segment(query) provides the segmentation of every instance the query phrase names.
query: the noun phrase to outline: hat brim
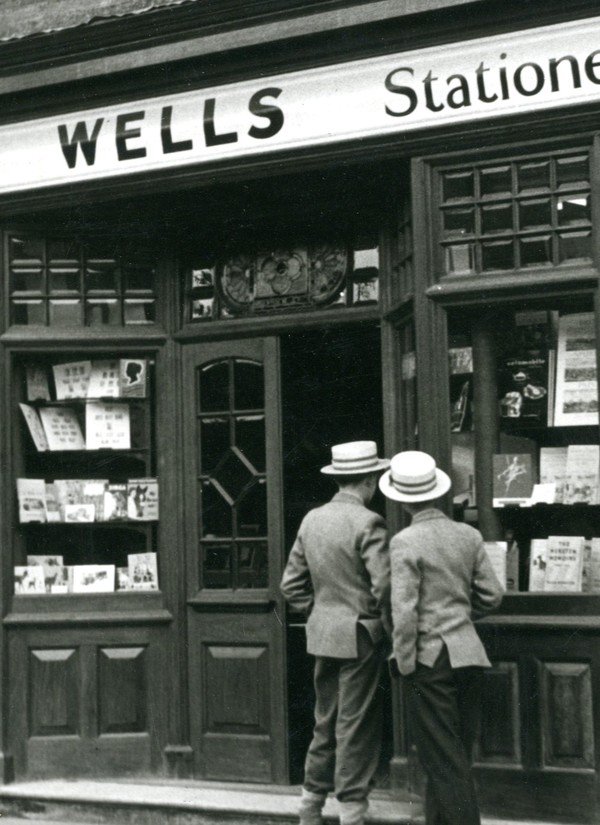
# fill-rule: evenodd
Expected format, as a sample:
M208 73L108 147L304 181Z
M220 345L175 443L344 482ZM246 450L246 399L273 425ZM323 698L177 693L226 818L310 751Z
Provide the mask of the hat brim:
M439 498L449 491L452 483L450 477L442 470L436 467L436 484L432 489L424 493L416 494L404 494L397 490L390 481L390 471L388 470L379 480L379 486L381 491L387 498L404 503L416 503Z
M341 470L335 467L331 464L321 468L320 472L326 475L335 476L355 476L379 473L389 468L390 464L390 459L378 459L376 464L366 469L357 469Z

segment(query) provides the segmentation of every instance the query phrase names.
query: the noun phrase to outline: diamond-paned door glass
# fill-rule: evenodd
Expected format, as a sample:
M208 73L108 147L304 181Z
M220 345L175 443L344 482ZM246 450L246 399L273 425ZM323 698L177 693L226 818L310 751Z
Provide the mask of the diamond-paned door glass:
M11 323L50 326L119 326L151 324L156 322L157 308L154 266L147 259L147 253L142 250L132 254L131 247L121 254L120 242L108 240L84 242L74 238L36 237L15 233L7 235Z
M570 263L586 264L592 262L589 154L586 150L570 150L563 153L483 162L464 167L440 170L439 201L439 240L441 248L440 262L445 274L452 276L508 272L528 268L549 268Z
M268 583L268 546L267 501L264 370L262 364L248 359L231 357L206 364L198 369L196 398L198 427L198 445L197 449L201 587L208 589L222 589L265 588Z

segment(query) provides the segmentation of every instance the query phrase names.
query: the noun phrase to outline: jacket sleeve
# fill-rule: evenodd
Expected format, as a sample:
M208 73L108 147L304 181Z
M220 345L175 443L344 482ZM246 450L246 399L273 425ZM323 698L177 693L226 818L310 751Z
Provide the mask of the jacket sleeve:
M381 517L375 516L363 533L361 538L360 553L370 578L370 588L379 608L384 629L388 636L391 637L392 631L390 596L390 563L387 532L385 522Z
M312 609L314 598L312 582L304 551L302 539L302 530L300 529L290 554L280 585L280 589L285 599L294 610L308 615Z
M503 589L493 569L481 540L477 549L473 573L471 592L472 618L477 619L498 608L503 598Z
M421 576L421 572L410 543L399 534L393 538L390 546L391 564L391 597L393 624L393 654L401 674L408 675L416 669L418 614L418 604Z

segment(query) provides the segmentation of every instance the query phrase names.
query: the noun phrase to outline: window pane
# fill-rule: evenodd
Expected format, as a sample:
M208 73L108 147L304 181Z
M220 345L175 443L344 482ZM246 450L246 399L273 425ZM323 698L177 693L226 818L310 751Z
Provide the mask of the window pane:
M585 187L589 187L590 177L589 161L587 155L564 158L559 158L556 163L557 183L558 187L570 186Z
M257 472L265 472L265 429L264 416L246 416L244 417L238 417L235 424L236 440L236 445L239 449L250 462Z
M80 292L80 274L78 268L52 266L49 271L49 290L51 293L68 291L73 292Z
M524 201L519 204L519 220L521 229L544 227L549 227L551 223L551 206L550 199L537 199L539 200Z
M500 241L482 244L482 266L484 270L498 269L505 270L514 268L514 262L513 245L512 241Z
M205 545L201 548L202 570L202 579L203 587L213 589L232 589L231 563L232 555L231 546L227 545L214 545Z
M237 359L234 362L234 406L236 410L255 409L262 409L264 406L264 385L263 366L254 362Z
M119 271L117 263L113 260L103 261L88 261L86 269L85 288L88 293L96 291L111 292L117 292L119 285Z
M591 221L590 198L589 196L578 197L570 196L559 197L557 204L557 212L558 222L560 226L570 225L587 224Z
M45 314L45 302L39 300L37 301L14 301L12 305L12 321L14 324L45 325L46 321Z
M474 176L472 170L446 173L442 176L443 190L443 197L444 201L456 199L466 199L474 197Z
M229 504L209 481L203 481L201 487L201 533L204 538L211 538L230 537L232 534L232 529L231 508Z
M35 292L40 293L44 291L43 270L37 267L23 268L19 268L12 269L12 292Z
M482 231L485 233L492 233L510 230L513 228L512 204L502 204L486 205L482 207Z
M521 266L532 266L552 263L552 257L551 240L550 236L543 236L545 237L521 239L520 245Z
M475 226L474 221L475 208L466 208L462 209L450 209L444 210L444 231L446 235L457 235L473 234Z
M155 271L151 266L147 265L138 266L128 265L123 267L123 288L125 292L138 291L153 291L155 287Z
M49 324L55 326L60 326L81 325L81 302L78 300L70 300L51 300L49 303Z
M154 300L148 300L126 299L124 303L124 320L126 325L145 324L155 323L156 308Z
M120 303L115 299L108 299L104 300L98 299L96 300L90 300L86 302L86 324L89 326L103 326L107 325L112 326L121 325Z
M508 196L511 192L511 183L512 179L510 165L490 168L482 169L480 174L481 186L481 195L483 196L503 194Z
M9 254L11 263L19 261L35 261L41 264L44 259L44 240L39 238L16 236L11 236L9 243Z
M550 185L550 161L546 161L523 163L518 165L517 170L518 188L520 192L527 190L538 189L547 189Z
M201 474L207 474L213 470L224 457L226 452L230 445L229 422L227 418L221 418L217 419L205 419L200 422L200 470Z
M79 245L75 240L65 239L48 239L48 264L50 265L58 263L69 264L73 267L79 268L80 250Z
M202 412L225 411L229 409L230 404L229 391L229 361L220 361L208 365L202 368L199 372L199 410Z
M446 269L449 274L461 274L473 271L473 249L472 244L457 244L446 247Z
M559 258L560 262L579 259L586 260L590 260L592 256L591 231L584 232L562 233L559 236Z
M267 519L266 479L260 479L248 490L237 506L237 536L242 537L262 537L268 535Z
M266 544L257 542L250 542L246 543L240 543L237 548L237 577L238 587L242 589L253 588L266 588L268 585L268 553Z
M355 248L353 253L352 296L353 304L377 302L379 298L379 249L375 242L373 246Z

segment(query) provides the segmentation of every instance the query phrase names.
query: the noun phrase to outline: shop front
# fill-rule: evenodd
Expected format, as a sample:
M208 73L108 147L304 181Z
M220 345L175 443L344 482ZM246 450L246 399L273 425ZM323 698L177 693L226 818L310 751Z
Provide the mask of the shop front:
M302 515L334 492L317 469L327 462L331 443L372 437L387 454L413 447L430 451L455 480L447 511L481 529L508 587L501 612L479 624L494 663L486 675L476 768L483 806L490 813L599 822L600 576L598 381L598 151L595 124L600 104L600 19L583 6L570 15L550 4L545 20L525 15L511 32L496 13L465 41L455 33L470 11L453 2L436 15L387 11L367 3L347 10L347 25L313 8L323 30L311 30L308 10L281 25L295 60L283 60L284 46L240 45L248 30L239 22L230 56L206 58L210 37L199 25L197 38L179 36L180 53L155 72L160 46L157 34L144 67L132 38L93 66L91 53L50 66L22 58L0 127L0 220L3 241L1 530L3 715L0 730L4 778L165 776L285 785L299 782L311 724L311 676L301 617L287 613L277 588ZM395 795L420 790L401 689L387 680L385 744L377 785ZM402 515L378 496L374 504L398 530ZM514 485L523 474L536 486L537 503Z

